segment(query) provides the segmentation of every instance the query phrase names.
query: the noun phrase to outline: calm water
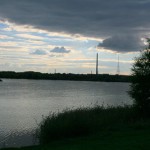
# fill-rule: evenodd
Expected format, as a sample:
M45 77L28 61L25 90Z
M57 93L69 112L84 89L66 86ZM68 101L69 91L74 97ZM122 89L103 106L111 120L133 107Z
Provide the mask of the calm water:
M61 81L29 80L12 80L4 79L3 82L0 82L0 147L16 146L20 146L31 145L35 143L35 141L32 135L35 129L38 125L42 119L42 117L47 115L51 112L56 112L61 111L66 108L73 108L91 106L95 104L103 105L107 106L108 105L117 105L132 104L132 101L126 92L129 90L129 83L118 83L96 82Z

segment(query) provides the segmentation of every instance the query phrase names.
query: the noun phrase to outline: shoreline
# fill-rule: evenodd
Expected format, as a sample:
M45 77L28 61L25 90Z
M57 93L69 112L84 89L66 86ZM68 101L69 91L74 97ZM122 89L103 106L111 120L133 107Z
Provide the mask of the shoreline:
M63 80L68 81L66 80L73 81L89 81L106 82L130 82L131 80L131 76L127 75L119 75L101 74L97 74L99 75L93 74L75 74L67 73L69 74L63 73L53 73L55 74L47 73L43 73L30 71L26 72L19 72L5 71L1 71L0 74L0 78L15 79L26 79L43 80Z
M135 150L139 150L138 147L142 149L150 147L150 142L149 144L150 136L150 128L149 130L150 122L150 118L143 117L135 111L133 107L129 107L125 106L126 107L111 107L107 109L101 108L103 107L88 108L73 110L65 111L55 116L49 116L44 119L51 119L52 123L55 119L55 126L52 125L51 131L56 134L51 133L52 137L51 141L47 143L39 145L15 148L16 147L10 148L1 148L0 150L44 150L42 149L49 150L49 149L56 150L65 150L69 149L78 150L93 150L91 149L97 150L101 149L102 150L108 150L113 149L118 150L122 149L123 150L128 150L130 149ZM68 137L61 137L55 138L54 136L58 133L63 136L63 130L67 131L66 132L75 128L78 130L79 129L77 125L82 125L82 123L85 123L83 127L88 127L90 130L86 130L91 134L83 134L76 136L72 135ZM60 129L57 123L57 120L63 122ZM69 126L65 127L65 121L67 121ZM67 119L65 120L63 119L63 115ZM67 128L73 125L73 128ZM83 132L83 128L79 131ZM94 132L90 132L92 128ZM93 120L93 123L88 121ZM56 131L54 127L57 126ZM71 119L75 117L75 120ZM73 134L75 132L69 132ZM76 126L75 124L76 121Z

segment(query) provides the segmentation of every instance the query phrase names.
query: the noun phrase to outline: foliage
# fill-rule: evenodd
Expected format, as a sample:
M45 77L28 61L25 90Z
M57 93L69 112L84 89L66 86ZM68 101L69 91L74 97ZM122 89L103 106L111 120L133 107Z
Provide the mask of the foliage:
M112 107L105 108L98 106L91 108L79 108L75 110L69 110L62 112L58 114L52 114L45 118L43 120L40 125L38 130L37 131L37 135L41 144L46 144L55 140L57 140L69 138L73 138L77 137L86 136L100 132L115 130L123 129L125 124L126 125L133 125L136 121L138 117L138 121L140 119L137 115L132 107L133 106L127 106L123 107L119 106L114 108Z
M98 81L115 82L129 82L130 80L130 76L122 75L117 75L101 74L98 75L94 74L77 74L67 73L69 74L64 73L60 74L61 73L53 73L55 74L48 73L32 72L34 71L20 72L5 71L1 71L0 74L0 78L4 78L17 79L32 79L53 80L67 80L84 81Z
M138 130L130 130L114 132L107 133L102 136L100 135L84 137L85 138L79 138L68 140L55 141L50 143L51 144L45 145L34 146L26 147L16 148L0 149L3 150L149 150L150 144L150 129L142 129Z
M140 56L135 58L135 63L133 65L132 70L132 74L131 83L132 81L131 87L129 93L134 100L134 104L138 110L139 111L144 114L150 114L150 49L146 48L143 52L142 50Z
M42 136L42 138L49 138L47 139L41 139L43 143L50 143L47 144L35 146L16 148L0 149L3 150L71 150L100 150L111 150L109 149L116 150L149 150L150 144L150 118L145 118L140 115L131 107L126 106L124 107L110 107L107 109L103 108L103 107L85 108L74 110L70 110L63 112L60 114L54 114L49 116L45 118L41 124L42 126L42 132L46 133L39 133L39 136ZM64 131L71 132L70 127L68 130L67 126L72 126L77 127L76 124L78 123L80 124L85 121L87 122L82 124L87 125L88 121L90 123L88 132L89 131L93 131L93 135L89 132L87 137L83 134L76 138L70 138L74 135L68 136L61 135ZM51 124L50 126L46 125L44 125L46 122ZM59 123L58 130L56 128ZM39 131L41 131L41 127L40 125ZM51 118L52 115L55 118ZM56 140L60 138L62 140ZM85 118L82 120L83 116ZM59 128L62 126L64 128ZM44 136L40 135L44 134ZM52 138L55 137L55 139ZM71 117L71 122L70 120ZM74 124L75 121L75 126Z

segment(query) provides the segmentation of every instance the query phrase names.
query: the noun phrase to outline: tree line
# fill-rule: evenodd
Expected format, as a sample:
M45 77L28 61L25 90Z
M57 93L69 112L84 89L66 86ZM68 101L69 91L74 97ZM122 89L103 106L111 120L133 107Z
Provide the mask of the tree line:
M24 72L5 71L1 71L0 74L0 78L18 79L34 79L53 80L67 80L84 81L97 81L114 82L130 82L130 78L132 77L125 75L117 75L101 74L97 74L99 75L93 74L77 74L67 73L69 74L63 73L53 73L55 74L47 73L43 73L30 71Z

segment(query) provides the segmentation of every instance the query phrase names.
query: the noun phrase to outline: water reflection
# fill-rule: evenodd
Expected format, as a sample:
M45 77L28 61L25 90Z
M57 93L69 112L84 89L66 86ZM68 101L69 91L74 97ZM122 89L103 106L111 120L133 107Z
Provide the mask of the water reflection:
M14 131L10 133L5 135L1 135L0 138L0 148L11 147L16 147L27 146L34 145L38 144L38 141L36 137L35 138L35 134L36 136L35 131L27 131L23 132L25 131L20 132L16 131Z
M1 118L0 125L0 146L24 146L33 144L33 132L36 127L37 129L38 124L42 119L42 115L47 116L51 112L56 112L61 111L66 108L73 108L90 106L92 102L93 106L95 103L106 106L109 105L117 105L132 104L132 101L126 93L129 89L129 83L117 83L95 82L89 82L67 81L59 81L27 80L8 80L4 79L0 86L0 120Z

